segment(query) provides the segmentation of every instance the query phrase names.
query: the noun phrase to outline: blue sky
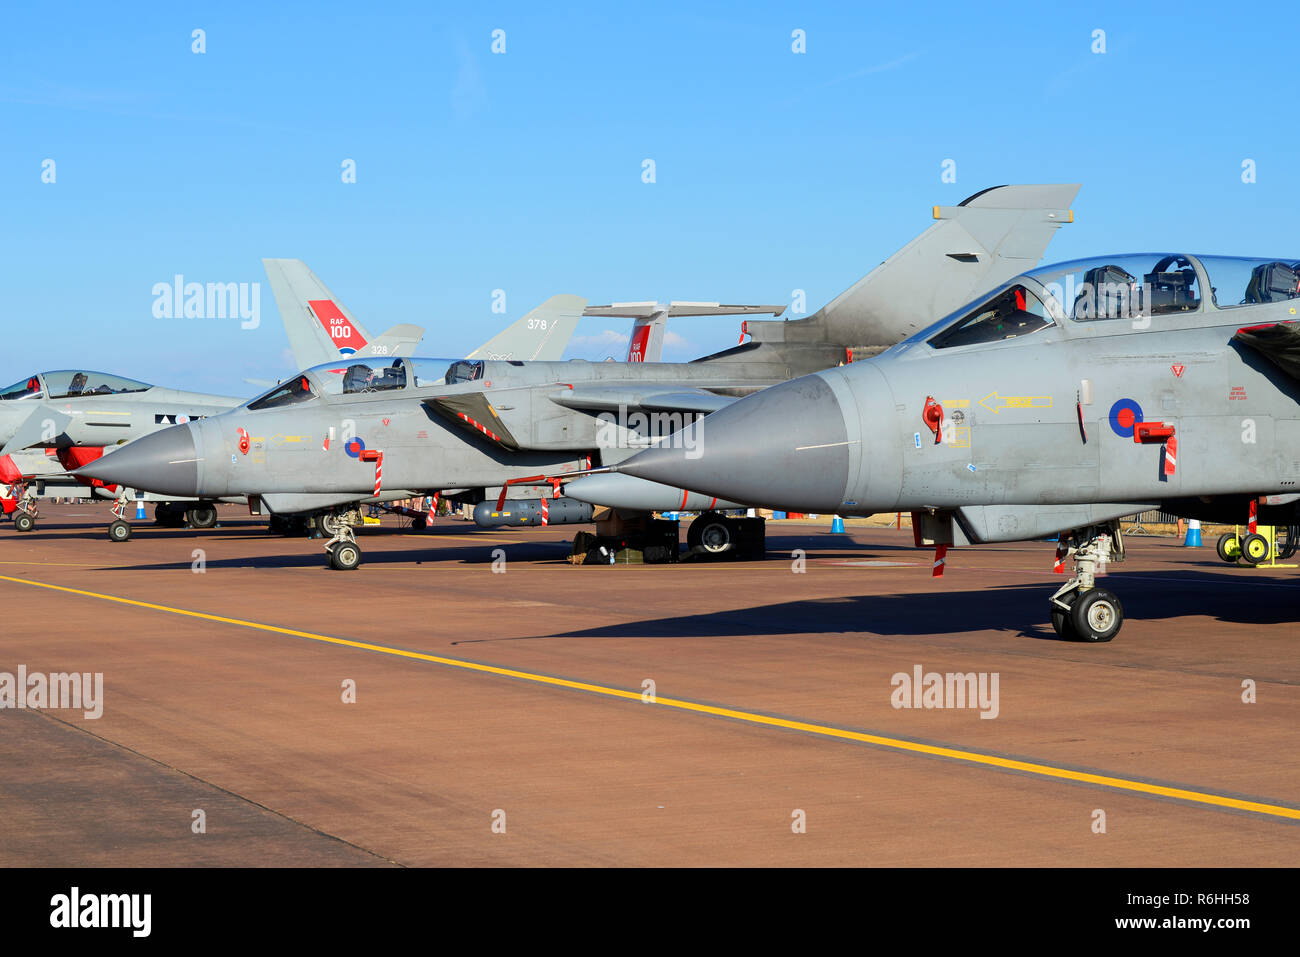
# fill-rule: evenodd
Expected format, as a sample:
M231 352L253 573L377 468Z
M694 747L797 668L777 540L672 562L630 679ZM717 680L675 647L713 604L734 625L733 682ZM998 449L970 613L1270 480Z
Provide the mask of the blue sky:
M1074 222L1053 240L1049 261L1133 249L1300 257L1296 223L1295 35L1293 10L1211 4L1100 4L1072 11L1032 4L662 3L639 5L231 3L6 5L0 17L0 281L6 346L0 356L0 385L42 368L86 366L180 387L249 395L243 377L274 378L293 372L270 290L262 288L262 326L245 331L235 319L154 319L152 286L179 273L196 282L265 282L261 257L303 257L373 333L403 321L428 326L423 354L463 355L552 293L572 291L597 302L665 298L781 303L803 288L811 311L829 300L929 224L929 209L1003 182L1083 182ZM678 320L666 359L685 359L737 342L735 319ZM570 354L597 359L623 350L600 342L624 324L585 319ZM492 290L506 290L508 315L491 313ZM356 160L357 183L340 182L343 160ZM956 160L957 183L940 182L943 160ZM792 30L805 30L807 53L792 53ZM643 159L656 161L656 183L641 182ZM206 53L192 53L192 30L206 31ZM1256 161L1257 183L1243 184L1241 163ZM495 29L505 30L506 53L490 52ZM43 160L55 160L56 182L41 182ZM1096 29L1105 30L1106 53L1091 52Z

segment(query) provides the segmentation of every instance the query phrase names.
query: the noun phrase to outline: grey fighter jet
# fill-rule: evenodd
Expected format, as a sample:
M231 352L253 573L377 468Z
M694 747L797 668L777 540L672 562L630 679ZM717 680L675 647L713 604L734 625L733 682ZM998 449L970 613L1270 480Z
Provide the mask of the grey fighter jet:
M193 528L212 527L218 518L213 502L226 497L208 497L182 505L163 495L129 486L75 478L68 473L125 444L163 428L227 411L243 404L243 398L174 390L119 376L86 370L66 370L34 373L0 391L0 501L20 532L35 528L38 498L76 493L88 487L91 495L118 499L109 534L120 542L129 538L130 527L122 518L126 500L132 496L159 503L158 517L163 524L179 525L183 517ZM284 322L296 356L310 365L348 355L383 354L400 347L404 335L413 344L423 330L413 326L399 326L372 341L343 305L299 260L266 260ZM564 348L587 302L580 296L557 295L536 307L472 354L501 349L558 355ZM60 469L24 456L14 454L26 449L53 449ZM296 295L323 297L294 306ZM346 341L358 346L354 349L336 344ZM343 325L326 321L338 315Z
M927 323L926 310L950 309L956 296L1003 282L1028 262L1035 263L1056 229L1071 218L1067 208L1078 186L1015 186L986 191L951 209L935 208L939 222L814 316L798 321L745 322L753 341L689 363L618 363L351 359L313 368L226 415L157 434L82 469L78 474L176 495L253 495L274 514L313 512L329 515L340 530L328 546L333 567L353 568L361 553L347 530L358 500L381 489L442 493L471 505L480 524L553 524L591 521L590 503L551 497L565 474L618 462L678 429L690 417L707 415L758 389L874 351ZM738 503L650 483L624 483L623 509L699 508L710 515ZM918 289L917 298L896 309L889 291L910 286Z
M1060 532L1058 566L1072 556L1078 573L1051 597L1051 621L1060 635L1092 642L1113 639L1124 619L1119 598L1094 580L1099 566L1123 556L1116 518L1155 508L1191 519L1245 524L1251 516L1280 525L1300 521L1300 261L1149 253L1084 260L1044 267L1012 280L875 358L787 382L736 402L663 446L642 452L617 467L619 476L677 485L740 502L845 515L912 510L918 541L935 544L937 569L947 546L1038 539Z

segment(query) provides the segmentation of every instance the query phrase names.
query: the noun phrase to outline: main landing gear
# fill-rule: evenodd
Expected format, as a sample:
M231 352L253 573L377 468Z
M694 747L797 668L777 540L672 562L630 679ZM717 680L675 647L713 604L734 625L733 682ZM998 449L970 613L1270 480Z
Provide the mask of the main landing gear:
M713 512L704 512L692 521L687 531L688 553L701 558L716 559L760 560L765 557L765 520L728 516Z
M1124 618L1123 608L1117 596L1109 590L1096 586L1094 577L1110 561L1124 561L1124 547L1118 524L1113 522L1103 526L1093 526L1060 535L1057 559L1072 558L1075 564L1075 577L1062 586L1050 599L1051 619L1054 630L1064 639L1094 643L1110 641L1120 632Z

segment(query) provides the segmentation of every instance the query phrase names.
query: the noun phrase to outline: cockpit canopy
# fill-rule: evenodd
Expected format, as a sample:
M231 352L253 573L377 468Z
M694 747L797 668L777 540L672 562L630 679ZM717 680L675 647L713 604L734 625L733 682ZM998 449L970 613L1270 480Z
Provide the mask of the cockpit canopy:
M1026 274L1042 285L1062 316L1079 321L1144 317L1198 311L1202 300L1201 280L1192 258L1181 254L1134 254L1073 261L1044 267Z
M247 408L252 411L289 406L310 400L318 396L354 396L475 380L482 377L485 363L478 361L426 358L344 357L339 360L315 366L300 373L247 403Z
M0 401L43 398L54 399L139 392L153 388L150 384L114 375L99 372L76 370L58 370L35 374L0 391Z
M1247 258L1159 253L1148 253L1082 259L1042 267L1017 278L931 327L922 336L936 349L996 341L1028 335L1061 321L1089 322L1119 319L1144 320L1137 328L1146 328L1151 318L1194 314L1204 310L1208 288L1210 304L1217 310L1300 299L1300 260Z

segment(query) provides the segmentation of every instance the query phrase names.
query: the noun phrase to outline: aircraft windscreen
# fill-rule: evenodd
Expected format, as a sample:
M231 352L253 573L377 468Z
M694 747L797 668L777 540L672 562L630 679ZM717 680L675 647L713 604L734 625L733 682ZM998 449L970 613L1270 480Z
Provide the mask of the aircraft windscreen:
M251 411L286 407L311 400L314 396L310 382L306 375L299 374L247 403L247 408Z
M1200 282L1193 261L1186 255L1157 253L1124 255L1074 261L1047 266L1027 274L1042 284L1065 316L1078 321L1114 319L1137 319L1152 316L1199 311L1201 304Z
M345 357L336 362L313 367L310 373L319 384L323 393L328 396L355 395L402 389L407 385L407 371L402 359L373 358L359 359Z
M149 384L113 375L98 372L77 370L46 371L43 375L51 398L73 398L81 396L119 394L147 391L151 388Z
M41 385L37 376L34 375L9 386L0 391L0 401L9 400L18 400L32 398L40 398L43 394Z
M1052 324L1052 320L1038 296L1022 285L1012 285L975 308L942 331L928 340L931 346L936 349L999 341L1031 334Z
M1219 309L1279 302L1300 298L1300 262L1293 258L1271 259L1208 256L1198 257L1208 277L1214 303Z

